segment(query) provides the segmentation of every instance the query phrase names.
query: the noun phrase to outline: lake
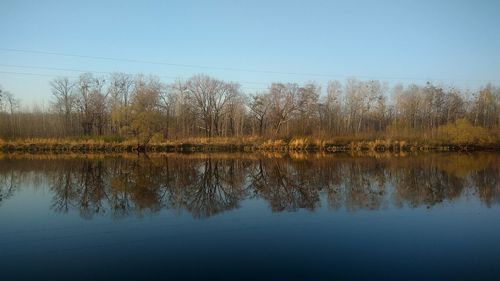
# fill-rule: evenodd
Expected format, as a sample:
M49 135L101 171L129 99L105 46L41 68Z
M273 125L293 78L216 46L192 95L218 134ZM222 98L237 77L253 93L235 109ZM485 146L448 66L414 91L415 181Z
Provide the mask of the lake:
M217 153L213 154L195 153L191 154L119 155L98 155L11 154L0 156L0 280L334 280L491 280L500 278L500 153L484 153L346 154Z

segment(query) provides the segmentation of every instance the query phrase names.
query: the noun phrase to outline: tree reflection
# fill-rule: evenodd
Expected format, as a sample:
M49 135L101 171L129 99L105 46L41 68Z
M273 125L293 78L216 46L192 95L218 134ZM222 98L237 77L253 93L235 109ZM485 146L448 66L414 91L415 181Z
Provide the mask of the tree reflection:
M245 195L245 190L243 187L243 176L241 167L237 165L238 160L228 160L222 161L209 158L197 165L193 165L194 171L191 171L190 176L182 185L171 185L170 194L170 199L171 206L177 209L184 209L193 214L193 216L201 218L211 216L224 211L236 208Z
M254 189L255 193L270 202L271 207L273 211L284 211L282 210L293 211L302 208L313 210L319 205L319 190L314 183L314 178L313 171L303 163L298 162L288 162L282 159L273 159L268 161L260 160L258 164L252 170L250 174L251 182Z
M500 203L500 169L498 165L492 165L483 170L474 172L472 176L472 184L475 193L480 199L483 202L489 207L494 204Z
M199 218L208 217L230 209L236 208L245 195L243 167L240 160L219 160L210 158L201 160L190 161L180 158L169 158L151 159L144 157L130 160L120 159L112 159L107 161L97 160L65 161L58 173L54 173L50 179L50 185L53 196L52 208L58 212L68 212L71 208L78 209L82 217L89 218L110 211L115 218L124 217L134 214L141 215L148 213L155 213L164 208L171 208L179 211L184 210Z
M253 198L265 200L273 212L305 210L314 211L324 202L333 210L344 209L349 211L382 209L390 206L415 208L423 206L427 207L445 202L453 202L465 196L471 196L489 206L500 203L500 190L498 156L494 154L459 155L432 154L404 157L388 155L353 157L338 155L289 155L250 157L221 156L217 154L200 156L169 154L170 155L82 158L30 159L2 159L0 167L0 203L15 196L16 191L32 182L32 186L48 186L52 196L52 210L64 213L77 211L82 217L87 219L108 214L115 218L153 214L165 209L189 213L196 218L207 218L238 207L243 200Z
M15 171L11 170L10 172L0 174L0 204L1 206L2 202L8 199L13 196L15 191L19 186L19 177L17 176Z

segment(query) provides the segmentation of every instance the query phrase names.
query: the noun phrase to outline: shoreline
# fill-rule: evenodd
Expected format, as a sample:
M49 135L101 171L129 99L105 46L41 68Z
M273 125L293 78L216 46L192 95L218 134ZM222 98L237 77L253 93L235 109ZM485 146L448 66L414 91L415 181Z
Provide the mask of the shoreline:
M44 153L48 152L59 153L103 153L116 152L120 153L171 152L254 152L258 151L271 152L321 152L330 153L363 151L378 152L405 152L426 151L449 152L500 151L500 144L458 144L436 143L425 143L414 141L393 141L379 140L353 141L338 143L323 141L310 141L306 139L293 139L287 142L281 139L273 140L248 142L248 141L217 142L217 140L200 142L153 143L145 146L134 144L130 142L108 142L91 140L83 141L59 141L41 139L37 140L4 141L0 143L0 152L7 153L23 152L28 153Z

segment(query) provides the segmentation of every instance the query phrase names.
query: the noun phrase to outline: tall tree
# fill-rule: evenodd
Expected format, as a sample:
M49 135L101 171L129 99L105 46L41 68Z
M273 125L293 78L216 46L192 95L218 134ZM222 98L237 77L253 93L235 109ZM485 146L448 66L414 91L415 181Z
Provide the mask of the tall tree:
M134 84L134 80L132 76L128 74L122 73L113 73L110 78L109 89L108 87L109 103L109 107L111 114L111 131L116 134L120 128L130 123L129 113L130 99L131 95L133 91Z
M269 97L267 94L260 93L250 96L249 107L252 117L256 120L258 128L258 132L259 136L262 136L266 120L270 106Z
M136 82L136 86L132 96L130 112L131 124L122 128L123 132L130 134L137 139L138 146L139 150L145 150L146 146L157 133L161 132L163 126L159 104L160 94L162 85L156 79L143 80L141 77L140 81Z
M280 135L283 125L287 123L291 118L293 114L298 108L298 96L299 88L297 84L292 84L272 83L269 91L270 113L271 120L275 135L278 136Z
M69 81L69 79L61 77L62 78L57 78L50 82L52 93L55 100L54 102L54 106L57 112L62 115L63 119L64 127L64 131L66 135L72 134L73 129L72 119L72 115L75 105L76 98L73 91L75 84Z
M233 83L227 83L223 81L211 78L204 75L197 75L188 80L185 85L185 90L189 99L190 99L197 115L202 121L201 129L205 131L206 136L210 137L214 135L220 135L220 124L221 118L225 113L226 106L234 99L238 96L238 85Z

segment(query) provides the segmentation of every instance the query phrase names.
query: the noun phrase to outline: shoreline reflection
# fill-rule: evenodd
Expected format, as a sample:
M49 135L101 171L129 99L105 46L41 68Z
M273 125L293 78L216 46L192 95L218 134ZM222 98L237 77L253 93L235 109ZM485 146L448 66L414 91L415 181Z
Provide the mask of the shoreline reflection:
M488 207L500 203L499 157L496 153L452 154L436 154L396 157L390 155L355 157L340 155L296 154L283 155L277 154L206 154L190 155L178 154L111 157L101 155L85 157L39 156L24 157L6 156L0 159L0 204L14 197L29 182L34 189L47 187L52 197L51 209L59 213L78 212L82 218L88 219L108 214L115 218L153 214L165 209L181 212L187 212L195 218L202 219L239 208L243 200L258 198L265 201L273 212L292 212L302 209L313 211L321 207L323 197L331 210L345 209L349 211L385 209L389 206L414 208L429 207L446 202L451 203L462 198L475 198Z

